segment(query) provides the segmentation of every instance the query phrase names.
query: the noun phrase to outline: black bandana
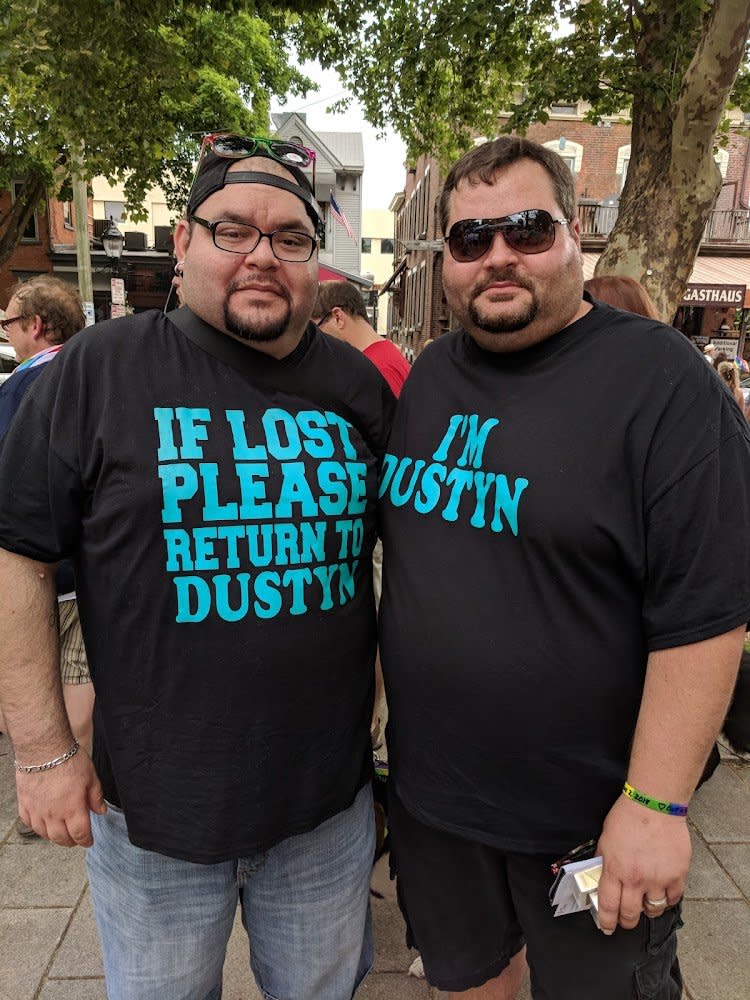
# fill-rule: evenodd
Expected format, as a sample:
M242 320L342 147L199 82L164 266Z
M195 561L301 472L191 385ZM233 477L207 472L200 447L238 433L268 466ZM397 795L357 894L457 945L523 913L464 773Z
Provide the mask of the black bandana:
M295 165L280 164L294 180L287 180L277 175L260 171L236 171L229 173L229 168L238 160L217 156L210 151L203 159L200 171L195 181L189 197L187 208L188 216L194 214L198 208L210 195L223 188L230 183L254 183L267 185L288 191L298 197L304 202L307 212L316 229L323 223L323 213L314 196L308 177ZM260 146L252 157L262 156L278 163L276 159L267 154Z

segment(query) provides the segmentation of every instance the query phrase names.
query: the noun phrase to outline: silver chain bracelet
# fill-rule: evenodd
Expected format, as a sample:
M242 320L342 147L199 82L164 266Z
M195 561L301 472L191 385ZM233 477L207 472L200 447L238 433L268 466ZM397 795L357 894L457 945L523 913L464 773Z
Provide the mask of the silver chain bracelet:
M79 744L75 739L72 748L65 753L43 764L27 766L19 764L17 760L14 763L16 770L22 773L36 773L46 771L54 768L64 763L73 757L78 752Z

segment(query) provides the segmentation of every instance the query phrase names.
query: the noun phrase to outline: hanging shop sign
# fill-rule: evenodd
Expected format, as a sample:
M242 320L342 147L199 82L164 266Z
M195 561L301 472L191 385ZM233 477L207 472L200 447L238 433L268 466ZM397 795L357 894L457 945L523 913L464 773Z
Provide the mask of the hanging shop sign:
M688 284L685 291L681 304L701 307L710 306L741 308L744 304L746 285L730 285Z

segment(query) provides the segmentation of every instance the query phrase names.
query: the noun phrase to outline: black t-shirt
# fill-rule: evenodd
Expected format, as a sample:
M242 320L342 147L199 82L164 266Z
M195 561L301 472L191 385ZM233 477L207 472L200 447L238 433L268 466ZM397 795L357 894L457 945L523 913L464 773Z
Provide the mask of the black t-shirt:
M382 656L389 702L388 741L392 781L408 810L427 824L508 850L560 853L599 833L603 819L623 786L649 651L700 641L727 631L750 619L750 437L745 419L715 373L678 332L657 323L597 304L586 316L541 344L508 356L482 351L464 331L442 338L419 358L401 395L381 482L385 588L380 611Z
M82 626L96 692L94 759L109 801L123 805L133 844L176 857L207 864L241 856L313 827L348 806L372 769L369 739L375 633L370 557L376 533L375 488L395 401L380 374L362 354L320 333L311 323L294 354L280 362L217 332L184 310L194 336L155 311L104 323L78 335L60 356L55 379L40 379L23 403L0 455L0 546L42 562L74 557Z

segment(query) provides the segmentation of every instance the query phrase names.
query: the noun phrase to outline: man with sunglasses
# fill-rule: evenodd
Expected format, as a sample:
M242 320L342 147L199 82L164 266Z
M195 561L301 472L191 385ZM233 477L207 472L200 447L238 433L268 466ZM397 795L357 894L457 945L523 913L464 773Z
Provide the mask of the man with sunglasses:
M388 383L394 395L398 397L410 370L409 364L392 341L379 336L370 324L361 293L351 281L329 280L320 283L313 313L314 322L325 332L359 350L376 366Z
M379 336L370 324L361 293L351 281L329 280L320 283L313 311L313 320L320 329L363 353L378 369L397 399L410 370L410 366L393 342ZM381 666L378 657L376 663L376 683L372 727L373 746L377 748L380 744L387 715ZM379 605L382 589L382 542L378 540L373 553L373 580L376 604Z
M446 240L442 279L448 304L463 329L440 338L416 364L400 398L381 481L385 558L380 644L388 696L392 856L412 942L420 949L429 981L452 996L507 1000L515 995L528 953L533 996L559 1000L679 1000L681 989L675 936L691 849L684 813L729 702L750 610L750 439L745 420L685 338L667 326L597 303L585 294L573 177L554 152L524 139L502 137L469 151L450 171L438 206ZM588 841L589 854L604 857L598 896L600 931L586 911L554 918L549 899L552 862Z
M4 337L12 346L19 364L0 388L0 444L4 438L25 396L41 375L49 371L54 376L58 369L49 367L68 341L86 325L78 290L70 283L46 274L18 282L12 289L5 316L0 322ZM74 573L70 562L66 560L59 565L55 578L60 649L59 663L65 709L74 738L83 746L91 747L93 692L82 635L76 598ZM29 839L37 836L36 831L19 817L16 828L21 836ZM5 731L6 724L0 710L0 729Z
M370 363L324 335L309 321L317 287L317 234L322 215L302 166L310 164L309 151L273 140L209 137L175 239L184 306L165 316L154 311L97 325L64 353L57 379L24 403L0 458L0 632L20 621L25 641L8 648L0 665L0 688L14 739L21 812L36 831L61 845L92 845L86 858L109 995L120 1000L216 1000L221 994L222 966L239 893L255 977L264 995L300 1000L349 1000L373 961L368 900L374 841L369 725L372 708L375 623L369 558L375 541L375 488L395 400ZM76 559L82 620L97 694L93 763L73 741L48 678L52 639L43 625L49 564L67 554ZM57 514L49 527L40 515L51 507Z

